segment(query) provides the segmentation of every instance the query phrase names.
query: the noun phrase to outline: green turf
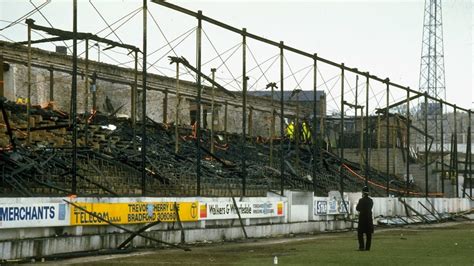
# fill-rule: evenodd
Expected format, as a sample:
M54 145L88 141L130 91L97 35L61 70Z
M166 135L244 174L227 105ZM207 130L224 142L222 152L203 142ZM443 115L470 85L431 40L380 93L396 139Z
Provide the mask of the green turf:
M373 239L372 251L362 252L357 251L357 241L355 232L324 234L320 238L310 239L306 237L296 238L289 242L272 244L260 239L257 243L244 243L214 244L210 246L193 247L191 253L177 250L158 250L152 254L100 261L87 264L134 264L193 265L272 265L274 256L278 257L278 265L474 265L474 223L442 228L431 228L427 229L413 228L405 228L375 232Z

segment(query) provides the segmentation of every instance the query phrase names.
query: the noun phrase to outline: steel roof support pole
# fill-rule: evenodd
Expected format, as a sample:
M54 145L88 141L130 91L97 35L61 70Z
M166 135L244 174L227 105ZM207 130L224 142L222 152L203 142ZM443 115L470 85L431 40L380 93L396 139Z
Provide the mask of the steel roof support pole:
M146 115L146 105L147 83L146 85L147 79L147 19L147 0L143 0L143 53L142 76L142 128L141 163L142 173L141 180L141 184L142 196L146 196L146 155L147 145L146 126L147 122Z
M201 195L201 151L200 147L201 131L200 127L201 125L201 91L202 93L201 75L198 73L201 73L201 64L202 56L201 58L202 46L202 11L199 10L197 20L198 18L198 23L196 31L196 67L198 72L197 77L197 108L195 121L196 137L195 141L196 145L196 174L197 180L196 195L199 196Z
M314 54L313 63L313 113L312 130L312 153L313 151L312 157L313 161L312 166L312 171L313 191L315 195L317 187L316 185L317 163L317 159L316 161L317 153L317 145L320 143L317 143L317 114L318 116L317 107L317 54Z
M370 159L369 156L369 146L372 144L369 140L369 135L370 131L369 124L370 120L369 113L369 93L370 83L369 73L366 73L366 119L365 146L365 186L368 186L369 176Z
M85 41L85 73L84 94L84 98L85 100L84 107L85 125L85 145L87 148L88 144L88 131L89 123L88 114L89 94L88 92L89 88L89 72L88 74L89 66L89 41L87 38Z
M389 167L390 155L390 143L389 145L390 139L390 126L389 105L389 91L390 89L389 80L387 77L386 82L386 107L387 105L386 112L386 175L387 173L386 180L386 193L387 197L389 196L390 186L390 171Z
M408 90L406 91L407 95L407 103L406 110L407 114L406 119L406 196L410 195L409 194L410 177L410 125L411 127L410 118L410 91Z
M340 157L341 162L340 165L340 191L341 197L344 201L343 193L344 193L343 173L343 169L342 165L344 164L344 79L344 63L342 63L341 72L341 103L340 108L341 106L340 123L340 137L339 141Z
M425 92L424 99L424 131L425 137L424 141L425 147L424 146L425 156L425 166L424 164L425 170L425 197L428 197L428 192L429 194L428 187L428 101L427 92Z
M72 78L71 101L72 113L71 115L73 132L72 141L73 150L72 167L72 193L77 195L77 118L76 120L77 112L77 0L73 0L73 55L72 57L73 61Z
M27 113L27 145L29 146L31 143L31 134L30 136L31 130L30 118L31 110L31 105L30 101L31 93L31 56L32 58L31 51L31 24L27 22L28 28L28 34L27 32L28 38L28 64L27 77L28 81L26 105ZM3 63L1 67L3 68Z
M214 137L215 125L214 127L215 121L215 88L214 84L212 84L211 107L211 136L210 141L211 141L210 146L210 150L214 155ZM212 68L211 70L212 76L212 80L215 81L215 76L216 68Z
M459 190L458 163L458 154L457 143L458 145L457 138L457 107L458 106L454 105L454 138L453 149L454 153L453 155L454 159L453 163L455 168L454 170L455 176L456 196L457 197L459 197Z
M284 43L282 40L279 47L280 49L280 106L280 170L281 174L280 187L282 197L284 194L284 180L285 162L284 139L285 135L284 106Z
M247 50L246 41L246 30L245 27L242 31L242 82L243 86L242 103L242 135L241 152L242 152L241 156L241 160L242 188L242 196L245 196L246 192L246 174L247 176L246 169L246 134L247 110L247 85L246 64L246 48Z
M179 80L179 74L180 76L179 69L179 62L176 62L176 103L175 122L175 153L178 153L179 151L179 119L180 103L180 99Z
M469 111L468 116L469 121L468 140L469 154L468 152L469 158L469 178L470 196L472 200L472 131L471 133L472 128L472 124L471 115L472 111Z
M445 190L444 179L445 181L446 175L445 177L444 152L444 136L443 109L443 102L439 102L440 108L440 119L441 117L440 123L440 127L441 155L441 187L443 196L444 196Z
M135 152L137 150L135 138L136 138L136 132L137 110L137 101L138 79L138 50L135 50L134 55L134 84L132 85L131 98L131 112L132 131L133 133L132 138L133 148ZM93 93L95 96L95 91ZM93 110L95 111L95 106Z

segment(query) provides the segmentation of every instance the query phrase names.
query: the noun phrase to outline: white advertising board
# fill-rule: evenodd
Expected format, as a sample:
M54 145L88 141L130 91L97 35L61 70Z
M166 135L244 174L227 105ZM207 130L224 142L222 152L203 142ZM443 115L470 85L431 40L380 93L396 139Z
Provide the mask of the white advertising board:
M68 226L70 225L70 220L69 207L64 203L29 203L3 204L0 204L0 229L9 228L41 227Z
M316 216L323 215L331 215L346 214L347 212L348 211L350 214L351 207L350 202L346 200L345 202L346 206L346 207L345 207L342 201L343 200L333 200L315 199L314 202L313 214Z
M237 204L241 218L260 218L279 217L284 216L284 203L280 201L266 201L264 202L237 202ZM231 201L229 202L200 202L199 214L199 220L207 220L230 219L237 219L238 215L234 205Z

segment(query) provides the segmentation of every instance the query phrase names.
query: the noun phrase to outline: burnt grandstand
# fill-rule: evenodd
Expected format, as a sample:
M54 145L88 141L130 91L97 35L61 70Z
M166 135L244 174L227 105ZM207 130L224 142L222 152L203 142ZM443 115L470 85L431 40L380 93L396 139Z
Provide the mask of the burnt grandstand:
M210 130L203 130L199 146L202 153L199 183L196 170L196 155L197 143L191 127L179 127L180 150L175 154L175 130L173 125L155 122L147 117L146 121L147 141L145 191L142 191L141 130L133 131L130 119L101 113L88 117L80 116L78 120L77 185L77 194L83 196L196 196L198 183L201 196L235 196L243 194L245 182L245 196L265 196L268 191L280 192L282 178L284 189L314 191L316 195L326 195L331 190L358 191L364 184L365 172L358 163L342 161L335 153L321 148L326 145L317 145L316 160L316 174L313 181L312 145L300 143L298 147L287 139L274 138L274 153L277 157L271 166L269 158L269 140L261 137L247 139L243 153L241 135L222 132L216 133L214 154L210 152ZM72 130L70 117L67 113L48 107L35 106L31 110L31 143L27 147L26 105L4 101L3 106L2 127L0 161L1 180L0 193L6 196L31 196L70 195L72 179ZM387 194L385 187L387 175L371 168L369 172L369 182L374 196L383 196ZM396 176L390 176L392 193L404 193L407 185ZM284 150L285 173L281 175L281 146ZM242 155L246 158L245 179L242 173ZM410 187L411 192L420 192L418 187ZM138 122L137 127L141 127L144 123Z

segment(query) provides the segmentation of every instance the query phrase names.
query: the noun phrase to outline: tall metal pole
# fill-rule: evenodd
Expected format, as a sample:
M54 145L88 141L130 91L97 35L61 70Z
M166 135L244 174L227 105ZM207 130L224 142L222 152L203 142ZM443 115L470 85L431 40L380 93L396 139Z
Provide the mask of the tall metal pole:
M409 187L410 177L409 179L410 173L410 129L411 125L410 114L410 92L411 91L407 90L407 104L406 109L407 113L406 122L406 196L408 196L409 191Z
M271 84L267 84L271 87L271 113L271 119L270 138L270 166L273 167L273 149L274 149L273 145L273 141L275 133L275 117L274 98L274 89L276 85L275 83L269 83Z
M247 107L246 99L247 95L247 87L246 64L246 30L247 29L243 28L242 41L242 77L243 89L242 102L243 100L242 107L242 146L241 148L242 152L241 156L242 162L242 170L241 168L242 176L242 195L245 196L246 188L246 146L245 148L246 142L246 125L247 115L246 111Z
M458 167L458 162L457 143L457 107L458 106L454 105L454 137L453 150L454 152L453 157L454 157L453 161L455 169L455 179L456 193L456 197L459 197L459 186Z
M131 104L131 109L132 129L133 135L132 139L133 147L134 151L137 151L135 138L136 134L137 108L136 106L137 102L138 78L138 50L135 50L134 57L135 55L134 66L134 83L132 87ZM95 96L95 91L94 94Z
M280 92L281 90L280 99L280 135L281 139L280 144L280 167L281 175L280 186L281 194L283 197L284 191L284 179L285 163L285 159L284 142L283 140L285 135L284 132L285 123L284 118L284 43L282 40L280 43Z
M369 140L369 131L370 133L369 126L369 119L370 121L369 112L369 86L370 86L369 82L370 82L369 74L367 71L366 76L366 118L365 147L365 186L368 186L369 172L369 145L371 145L370 141Z
M440 106L440 119L441 117L440 126L440 134L441 140L440 138L441 144L441 183L442 193L444 197L445 189L444 181L446 177L445 177L444 158L444 127L443 111L444 113L443 106L443 102L441 101L439 102Z
M147 82L147 60L146 62L147 56L147 0L143 0L143 53L142 76L142 142L141 149L142 177L141 184L142 196L146 195L145 187L146 189L146 155L147 145L146 126L147 122L146 115L146 103L147 85L146 80Z
M300 139L300 123L299 119L300 113L299 94L300 90L296 90L296 110L295 129L295 146L296 168L297 170L300 166L300 157L299 153Z
M71 89L72 97L71 96L72 104L72 115L71 113L73 133L72 140L73 149L72 168L72 194L77 194L77 182L76 178L77 174L77 121L76 117L77 105L77 0L73 0L73 58L72 81L72 91Z
M386 192L387 198L389 195L390 180L389 161L390 157L388 156L390 155L389 151L390 145L389 146L390 138L390 126L389 105L389 80L387 77L386 82L386 132L386 173L387 177L386 184Z
M225 103L224 112L224 131L226 143L228 141L227 130L228 113L228 103L226 99Z
M468 138L469 140L467 144L469 148L469 154L468 152L469 158L469 175L470 179L469 182L470 192L470 196L472 199L472 136L471 132L472 128L472 124L471 115L472 111L470 110L469 109L468 116L469 121L468 134Z
M211 139L211 144L210 149L211 147L211 153L215 154L214 153L214 135L215 125L214 127L215 119L215 88L214 84L212 84L212 88L211 111L211 136L210 141ZM212 75L212 79L213 81L215 80L215 76L216 68L212 68L211 71Z
M425 195L427 198L429 193L428 188L428 124L428 96L427 92L425 92L424 99L424 125L425 141L424 139L425 145L425 171Z
M200 146L201 132L200 128L201 122L201 93L202 91L201 76L197 74L197 101L196 124L196 141L195 139L196 147L196 165L197 187L197 196L201 196L201 153ZM199 73L201 73L201 59L202 31L202 11L198 10L198 24L196 32L196 66Z
M361 168L362 171L363 167L363 158L362 154L363 144L363 107L359 107L361 108L361 112L360 119L361 117L360 124L360 137L359 142L360 140L359 147L359 164ZM358 105L358 99L359 91L358 89L359 75L356 75L356 84L355 103L356 108L355 106L354 131L355 135L357 131L357 119L359 106Z
M30 136L31 130L30 118L31 110L31 58L32 57L31 52L31 24L27 22L28 28L28 75L28 81L26 105L27 109L27 145L29 146L31 143L31 134ZM1 67L3 68L3 63Z
M354 125L354 133L356 133L357 129L357 125L358 109L358 83L359 77L360 76L356 75L356 79L355 94L355 108Z
M178 153L179 151L179 123L180 101L179 79L179 74L180 76L179 69L179 62L176 62L176 101L175 120L175 153Z
M88 112L89 96L88 98L89 92L88 94L89 88L89 76L88 72L89 68L89 41L87 38L85 41L85 75L84 92L84 96L85 100L84 107L85 125L85 146L89 145L88 144L88 124L89 126Z
M344 75L344 63L342 63L341 72L341 115L340 120L341 118L340 127L340 138L339 142L340 148L340 158L341 162L340 167L340 179L341 197L343 198L344 189L343 178L343 170L344 168L342 166L344 162L344 80L345 82Z
M88 72L89 68L89 41L87 38L85 41L85 71L84 76L85 74L84 91L84 113L87 114L88 110L89 98L88 100L89 81L89 76Z
M317 188L316 184L317 164L316 155L317 157L317 144L318 146L317 139L317 54L314 54L313 63L313 106L312 137L312 150L313 154L312 174L313 188L313 192L316 193Z

